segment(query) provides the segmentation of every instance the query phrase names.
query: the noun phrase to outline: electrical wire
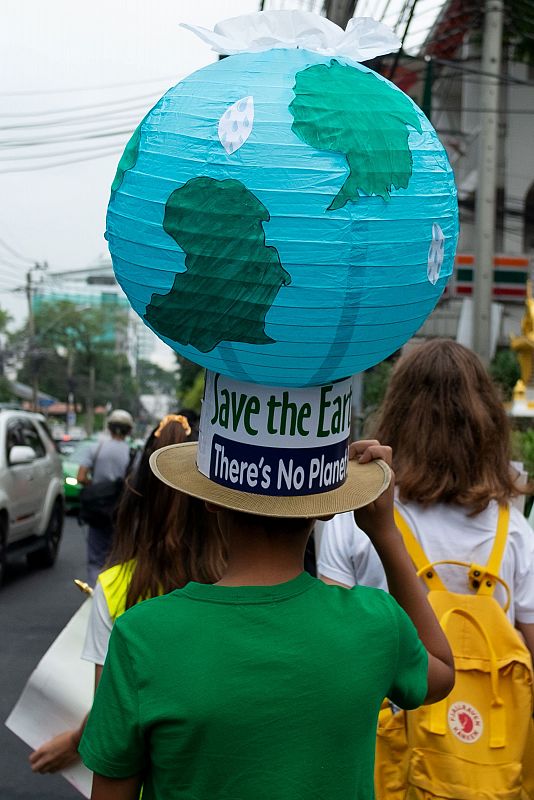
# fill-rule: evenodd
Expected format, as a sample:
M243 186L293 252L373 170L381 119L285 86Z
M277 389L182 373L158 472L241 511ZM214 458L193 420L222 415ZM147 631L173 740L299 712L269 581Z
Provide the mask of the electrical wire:
M95 132L85 134L75 133L69 134L59 137L50 137L39 140L31 141L15 141L11 140L0 142L1 146L7 149L15 149L23 147L34 147L49 144L59 144L79 141L81 142L96 139L109 138L126 135L131 136L134 127L129 127L125 129Z
M0 96L6 97L23 96L31 96L47 94L53 94L76 93L84 91L105 91L111 89L120 88L128 86L138 86L175 79L175 76L162 76L162 77L147 79L136 81L123 82L111 84L88 86L70 88L39 90L25 90L13 92L0 92Z
M59 109L31 112L2 113L2 118L25 117L35 117L48 116L76 111L102 108L112 106L116 106L134 102L152 99L156 96L155 92L143 95L138 95L121 99L116 99L109 101L103 101L96 103L73 106L63 107Z
M26 266L27 265L18 264L5 258L4 256L0 254L0 264L10 268L16 271L20 274L20 270L25 269L31 268L30 265Z
M510 76L500 76L493 73L484 71L479 69L475 69L464 66L461 61L457 60L443 59L438 57L430 56L435 63L449 67L460 72L494 78L501 83L508 83L527 86L534 86L534 81L521 79ZM413 59L423 61L426 59L422 56L414 56ZM521 63L519 62L511 62L514 63Z
M48 158L60 157L77 154L83 155L96 153L105 149L109 149L112 146L109 142L101 145L97 145L91 148L87 148L79 147L75 149L66 150L62 150L59 152L50 152L26 155L0 155L0 162L10 162L40 160Z
M114 118L125 114L129 114L133 111L137 112L141 112L146 108L146 104L137 104L117 109L107 110L100 113L94 113L87 115L82 115L44 121L24 123L0 126L0 131L20 130L24 130L43 127L52 128L56 126L77 126L81 124L85 124L100 120Z
M0 271L3 271L5 275L7 275L14 280L16 277L20 279L21 269L25 269L22 267L17 268L13 265L8 262L0 261Z
M78 164L87 161L118 154L122 152L122 148L116 148L108 151L95 154L76 159L72 159L34 166L23 167L23 166L12 169L0 169L0 174L10 174L24 172L32 172L38 170L49 169L74 164Z
M0 238L0 245L12 255L24 261L28 262L33 265L35 263L35 259L32 259L24 255L18 251L10 245L4 239Z
M464 112L469 113L481 113L486 111L488 109L459 106L443 107L445 106L437 106L433 108L433 112L436 111L456 112L460 113ZM527 109L506 109L505 115L511 114L528 115L534 114L534 109L531 110Z

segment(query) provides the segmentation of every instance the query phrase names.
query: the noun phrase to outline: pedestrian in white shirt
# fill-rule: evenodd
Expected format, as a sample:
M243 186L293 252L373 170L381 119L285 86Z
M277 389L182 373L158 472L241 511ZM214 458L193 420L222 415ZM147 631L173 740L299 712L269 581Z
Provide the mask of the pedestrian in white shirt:
M471 351L449 340L433 340L419 346L397 361L377 423L376 438L392 447L397 488L396 505L431 561L452 560L483 564L487 562L496 532L498 509L520 493L510 463L508 420L496 389L480 361ZM385 588L379 560L369 541L346 514L325 524L318 563L319 574L328 582L349 586L359 583ZM520 512L512 506L507 541L499 575L509 586L511 598L508 614L512 622L523 635L530 651L534 654L534 533ZM448 590L461 593L473 592L466 570L460 567L446 566L437 569ZM504 591L499 585L494 595L499 602L504 603Z

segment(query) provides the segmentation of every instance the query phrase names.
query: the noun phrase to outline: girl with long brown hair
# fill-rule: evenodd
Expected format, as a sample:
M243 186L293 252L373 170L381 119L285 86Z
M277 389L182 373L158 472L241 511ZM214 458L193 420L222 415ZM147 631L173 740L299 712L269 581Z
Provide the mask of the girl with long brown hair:
M119 568L112 571L119 574L126 569L131 574L125 598L125 610L141 600L179 588L189 582L212 583L220 577L224 562L224 548L218 529L213 528L212 516L205 511L204 503L189 497L162 483L152 472L149 465L150 455L157 449L191 440L191 426L184 415L168 415L150 435L138 464L126 481L126 488L118 508L117 529L107 566Z
M431 340L414 348L399 359L394 368L373 435L381 442L392 447L397 490L396 505L431 561L452 560L486 564L494 540L499 507L507 505L522 492L510 463L510 428L507 416L496 388L478 357L468 349L450 340ZM507 540L500 575L509 586L511 594L509 617L523 635L530 650L534 654L534 533L520 511L512 506ZM376 558L346 515L340 515L325 526L318 569L327 582L349 585L362 581L360 572L369 573L369 564L375 565ZM465 593L475 591L462 569L444 565L439 572L450 591ZM504 590L498 585L495 594L496 600L505 601Z
M150 456L154 451L171 444L180 444L194 437L188 418L183 414L165 416L149 436L139 459L126 479L124 492L119 506L114 540L107 567L100 575L93 595L91 615L82 657L95 664L95 687L98 683L106 655L110 635L115 620L127 609L141 601L185 586L188 582L215 583L223 574L226 556L224 542L213 514L208 513L203 502L167 486L154 476L149 465ZM85 726L85 719L80 727L60 734L44 744L29 757L33 771L44 773L62 770L78 758L77 748Z

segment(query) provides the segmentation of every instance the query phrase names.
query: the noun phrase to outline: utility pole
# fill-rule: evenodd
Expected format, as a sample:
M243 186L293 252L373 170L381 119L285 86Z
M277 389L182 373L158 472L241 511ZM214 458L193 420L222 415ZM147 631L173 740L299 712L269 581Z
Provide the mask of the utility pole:
M66 419L65 432L68 434L71 429L76 423L76 411L74 391L73 366L73 359L74 355L73 350L73 346L69 344L67 359L67 392L66 415Z
M32 411L40 411L39 398L38 373L38 361L36 349L37 340L36 342L35 320L33 308L33 297L34 289L32 279L32 270L46 270L48 266L47 262L40 263L36 262L34 266L27 271L26 276L26 284L25 289L28 305L28 321L29 343L29 355L31 375L32 401Z
M498 144L499 86L501 63L503 19L503 0L485 0L485 11L482 49L480 103L481 104L478 167L478 185L476 195L475 222L475 261L473 295L473 348L485 364L489 363L491 356L491 313L493 278L493 263L495 247L496 191Z
M94 414L95 392L95 367L92 354L89 367L89 376L87 397L85 426L88 437L92 436L94 428Z
M432 111L432 99L433 77L433 60L431 56L427 55L425 57L426 66L422 105L422 109L428 120L431 121Z
M35 348L36 344L35 337L35 321L33 311L33 296L32 273L31 269L26 272L26 293L28 305L28 321L30 366L31 376L32 400L32 411L39 411L37 362Z
M325 0L324 5L324 10L327 18L332 21L344 30L345 30L349 20L354 16L356 5L356 0Z

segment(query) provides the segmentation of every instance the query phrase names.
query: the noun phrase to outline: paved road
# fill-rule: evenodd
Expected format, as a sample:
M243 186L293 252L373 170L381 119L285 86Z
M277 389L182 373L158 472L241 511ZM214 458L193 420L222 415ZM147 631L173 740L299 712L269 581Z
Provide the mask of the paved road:
M42 655L84 599L72 582L75 577L85 578L85 546L83 531L74 519L68 517L60 552L56 564L51 570L30 571L23 561L14 563L10 569L5 584L0 590L0 659L2 686L0 694L0 800L80 800L81 796L61 776L33 775L27 763L29 748L10 732L3 724L23 688L28 677Z

